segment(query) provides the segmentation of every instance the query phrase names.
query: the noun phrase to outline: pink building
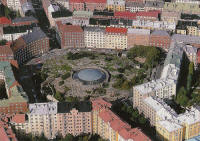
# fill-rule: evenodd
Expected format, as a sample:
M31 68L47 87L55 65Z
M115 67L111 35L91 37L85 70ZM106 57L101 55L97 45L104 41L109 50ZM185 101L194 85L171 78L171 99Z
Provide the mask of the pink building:
M107 1L105 0L69 0L69 7L71 11L94 11L95 9L98 10L104 10L106 7Z

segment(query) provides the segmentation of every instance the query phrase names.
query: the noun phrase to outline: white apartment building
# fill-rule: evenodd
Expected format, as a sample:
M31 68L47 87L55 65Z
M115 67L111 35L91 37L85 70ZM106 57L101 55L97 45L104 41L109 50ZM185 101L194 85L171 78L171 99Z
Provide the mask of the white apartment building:
M175 0L176 3L180 3L193 4L200 4L200 1L198 0Z
M132 12L146 11L145 10L145 4L136 2L128 1L126 3L126 10Z
M21 11L21 5L20 0L7 0L7 6L12 9L16 11L19 11L17 10Z
M24 35L28 34L28 31L20 33L7 34L3 34L1 38L0 36L0 40L1 39L9 41L12 41L13 39L13 41Z
M69 9L69 0L56 0L56 2L60 4L66 8L67 9Z
M85 46L89 48L105 48L105 28L97 27L85 27L84 30L84 34Z
M38 135L44 133L45 136L50 139L55 137L56 133L58 132L57 123L57 115L56 117L57 111L57 103L55 102L50 102L48 103L41 103L29 104L29 109L30 113L28 115L28 125L27 129L28 133L32 133Z
M176 27L176 23L174 22L161 21L157 21L141 20L133 20L132 22L132 26L136 28L142 28L154 30L156 29L163 30L168 30L175 31Z
M133 106L138 108L138 109L141 113L142 109L142 100L147 97L152 96L156 96L160 98L170 98L174 95L176 95L176 87L180 70L183 53L182 44L181 45L174 42L172 42L167 55L166 59L165 59L163 71L162 71L160 79L155 80L139 85L133 87Z

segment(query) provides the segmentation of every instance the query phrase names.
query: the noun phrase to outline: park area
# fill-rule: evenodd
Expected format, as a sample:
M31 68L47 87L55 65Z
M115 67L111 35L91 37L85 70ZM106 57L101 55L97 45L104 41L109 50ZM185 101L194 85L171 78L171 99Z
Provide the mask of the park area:
M163 59L163 52L159 49L154 47L138 46L126 51L122 52L116 51L110 51L112 52L97 50L64 50L63 54L56 57L49 58L43 61L41 69L36 71L33 78L40 86L42 95L51 95L59 101L74 101L82 99L87 99L91 97L105 97L111 101L117 99L130 97L132 94L132 87L135 85L141 84L148 81L152 79L151 74L153 68L160 64ZM106 79L102 82L97 84L87 85L78 80L73 77L74 73L85 68L91 68L100 70L106 74Z

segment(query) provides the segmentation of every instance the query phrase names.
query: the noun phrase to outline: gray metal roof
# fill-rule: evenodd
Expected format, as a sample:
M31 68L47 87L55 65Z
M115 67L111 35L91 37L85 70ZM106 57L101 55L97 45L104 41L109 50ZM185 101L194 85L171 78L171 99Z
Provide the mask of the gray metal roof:
M185 35L179 34L175 34L172 36L172 40L176 41L177 42L182 42L192 44L190 43L196 44L200 44L200 37L198 36Z
M22 9L24 13L25 13L30 10L31 11L34 13L35 13L35 11L33 7L31 2L26 2L22 5Z
M166 36L170 36L168 32L163 30L156 30L152 32L151 35L155 35Z
M146 7L152 7L163 8L164 6L164 2L158 1L146 1L145 6Z
M99 27L86 27L85 26L84 31L100 32L105 32L105 28Z
M38 28L33 28L33 31L23 36L22 37L26 44L28 44L34 41L39 40L43 38L47 37L45 33L39 28L37 27Z
M16 18L12 20L12 23L25 22L29 21L33 21L38 20L32 16L25 16L27 17L22 17Z
M130 1L126 2L126 7L139 7L144 8L145 6L145 4L136 2L135 2Z

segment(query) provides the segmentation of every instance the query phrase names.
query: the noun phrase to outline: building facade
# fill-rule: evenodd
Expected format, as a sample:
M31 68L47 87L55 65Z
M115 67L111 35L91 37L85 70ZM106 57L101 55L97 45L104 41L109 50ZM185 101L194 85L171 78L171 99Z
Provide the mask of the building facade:
M105 28L95 27L85 27L84 30L85 46L89 48L105 48Z
M14 53L15 59L19 62L17 63L21 65L30 59L36 56L41 55L49 51L49 39L46 35L41 29L37 28L34 28L32 32L28 33L28 34L23 36L15 41L12 45L12 49Z
M84 33L83 29L79 26L71 25L62 24L61 22L57 22L57 26L56 27L57 31L57 35L56 36L58 41L61 46L61 48L81 48L85 47L84 42Z
M155 30L157 31L152 32L150 36L150 46L159 47L165 50L168 50L170 46L171 40L171 38L169 34L165 31L159 30Z
M128 28L127 36L128 36L127 38L128 42L127 44L128 48L134 47L135 45L139 45L148 46L149 44L150 30L146 29L138 29Z
M107 27L105 30L105 46L106 48L115 49L127 49L127 28L119 28L111 27Z

